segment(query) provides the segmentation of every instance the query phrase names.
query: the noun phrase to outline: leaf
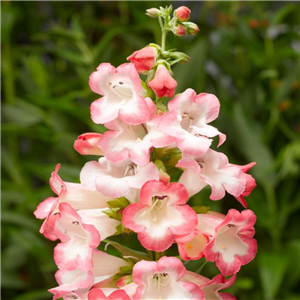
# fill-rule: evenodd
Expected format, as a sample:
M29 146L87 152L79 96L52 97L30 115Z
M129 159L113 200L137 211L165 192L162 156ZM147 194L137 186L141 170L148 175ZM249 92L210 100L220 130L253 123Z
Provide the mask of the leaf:
M291 13L292 12L299 10L299 6L298 9L295 4L287 4L285 5L275 13L274 14L271 20L271 23L274 24L280 24L283 22L287 15Z
M24 178L23 178L19 167L18 166L18 165L12 156L6 148L2 147L1 146L2 159L2 163L3 167L5 170L9 175L11 179L16 185L24 187L26 183L25 182Z
M18 99L18 101L13 105L4 103L2 107L3 117L6 122L12 122L22 126L26 126L28 127L33 125L37 123L46 118L45 115L44 111L36 106L22 100Z
M51 298L51 294L46 290L44 289L40 290L35 290L23 293L19 296L13 299L14 300L44 300L42 299L48 300Z
M273 171L274 158L270 150L260 139L260 134L256 129L255 125L248 120L244 111L240 103L236 103L233 109L232 122L232 130L235 137L236 143L240 150L245 156L248 160L253 161L257 163L252 172L257 179L264 183L271 184L273 187L275 184L275 175Z
M282 283L287 266L287 262L288 258L285 254L273 253L269 252L267 253L261 251L258 256L259 264L259 271L263 289L264 293L264 299L274 299L276 296Z
M1 9L1 43L4 43L7 37L9 37L11 31L13 27L18 15L17 10L14 9L10 3L7 3L3 4L2 2Z
M179 64L174 67L174 77L178 83L176 90L178 94L182 92L187 88L191 86L195 86L199 90L203 90L205 83L205 76L204 68L207 55L207 47L208 49L207 41L203 39L196 43L187 53L190 58L188 65L183 65Z
M288 269L285 277L284 282L286 289L291 289L293 286L297 286L297 284L300 280L300 240L292 239L288 244L286 248L286 257L288 257Z
M138 251L133 250L120 244L119 243L107 240L105 240L103 241L111 245L115 248L125 256L131 256L136 258L140 260L150 260L150 259L145 253Z
M6 270L2 270L3 274L5 274L5 276L1 276L1 287L2 289L6 288L13 289L21 289L25 287L25 284L19 279L18 274L10 273L4 271ZM32 300L31 298L30 300Z
M22 228L27 228L33 231L33 232L37 232L38 230L38 225L35 220L34 218L30 218L23 215L19 213L7 211L3 211L1 216L2 220L2 223L17 225Z

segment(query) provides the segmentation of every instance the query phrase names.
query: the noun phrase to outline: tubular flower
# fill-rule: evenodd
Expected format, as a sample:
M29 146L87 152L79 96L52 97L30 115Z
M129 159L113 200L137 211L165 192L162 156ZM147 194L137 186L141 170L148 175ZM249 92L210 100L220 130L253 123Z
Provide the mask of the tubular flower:
M161 116L154 116L152 120L143 124L137 125L130 125L118 120L115 121L106 126L113 130L105 132L99 142L99 145L108 159L114 162L119 162L127 158L129 158L135 163L139 165L144 165L150 163L150 155L152 147L159 148L168 146L174 143L174 138L159 130L158 125Z
M234 282L236 278L236 276L234 275L227 279L221 274L220 274L216 276L212 279L207 278L198 274L188 271L187 271L185 275L182 279L197 284L205 294L205 299L210 300L236 300L236 298L232 295L228 293L219 292L219 291L230 287Z
M49 291L54 294L53 300L58 298L63 297L67 299L76 299L71 296L78 296L84 300L86 300L89 298L86 298L90 289L107 278L116 274L120 272L120 268L128 266L128 263L122 259L111 255L109 255L104 252L94 249L93 254L92 262L93 268L90 270L82 270L78 269L72 270L58 270L55 275L55 277L59 285L58 287L50 289Z
M156 60L157 54L158 56L157 49L154 47L148 46L136 51L128 57L127 56L127 60L132 61L130 62L134 63L135 67L139 73L143 74L148 72L149 71L155 66Z
M185 204L188 198L188 194L184 186L178 183L172 183L167 186L161 182L152 180L145 183L141 189L140 198L140 202L129 205L124 209L122 221L124 226L138 233L138 238L142 244L146 249L161 252L169 248L174 241L176 235L181 235L190 233L197 226L197 218L196 214L192 208Z
M138 285L136 292L133 297L133 300L148 299L181 299L179 300L188 299L204 300L204 293L196 284L186 281L182 281L181 278L186 274L186 270L180 260L174 257L162 257L157 262L141 261L134 266L132 276L134 283Z
M54 193L56 193L58 197L52 197L48 198L39 204L37 208L34 213L37 219L45 219L45 220L41 227L40 232L48 239L54 240L57 238L52 234L52 230L49 226L50 220L55 213L59 212L58 207L60 203L67 203L72 206L76 210L82 209L103 208L108 208L107 201L112 199L108 197L95 190L86 189L83 185L75 183L65 182L59 177L58 172L60 167L59 163L56 167L54 172L52 172L50 179L50 185Z
M251 175L243 173L247 170L252 167L255 163L250 164L245 167L229 163L227 156L221 153L208 149L206 153L196 156L189 156L185 155L178 163L176 166L185 170L178 181L185 185L190 195L194 195L204 188L206 185L210 185L212 191L210 197L211 200L221 200L225 195L226 191L232 195L245 207L247 207L247 203L243 197L250 194L250 193L255 186L255 181Z
M212 141L210 138L219 135L219 146L225 141L226 136L218 131L215 127L206 124L216 119L219 113L220 104L217 98L213 95L204 93L197 95L193 89L187 89L187 90L173 99L168 104L169 112L162 116L158 127L163 131L174 137L178 147L184 154L193 155L201 155L205 153L210 146Z
M146 121L149 116L149 109L142 95L143 91L140 78L133 63L127 63L120 65L117 69L108 63L103 63L98 66L97 71L91 74L89 82L91 90L96 93L104 96L91 104L91 116L93 121L98 124L103 124L119 118L125 122L131 124L140 124Z
M209 241L209 237L198 229L196 228L193 232L187 235L177 236L176 237L176 243L177 243L180 256L183 260L196 260L201 258L204 257L203 250Z
M176 86L177 86L177 82L174 80L165 66L160 64L157 68L154 78L148 83L148 85L155 93L157 97L171 97L174 95Z
M102 150L97 146L98 142L102 135L98 133L87 133L80 135L76 141L74 143L74 149L79 153L83 155L103 155L103 154Z
M155 164L151 162L145 165L137 165L129 159L126 159L118 163L114 163L103 157L96 161L87 162L80 172L80 179L83 186L90 189L94 189L110 197L116 198L124 196L133 203L139 200L139 192L144 183L150 180L159 180L159 172Z
M255 257L257 249L257 245L256 241L253 237L255 231L254 230L253 225L255 224L256 218L255 214L250 210L243 210L241 213L234 209L230 209L227 215L224 219L216 216L202 215L198 215L198 228L203 231L211 234L209 242L203 250L206 260L211 261L215 261L217 266L223 275L227 276L238 272L241 266L249 263ZM213 231L213 221L216 226Z

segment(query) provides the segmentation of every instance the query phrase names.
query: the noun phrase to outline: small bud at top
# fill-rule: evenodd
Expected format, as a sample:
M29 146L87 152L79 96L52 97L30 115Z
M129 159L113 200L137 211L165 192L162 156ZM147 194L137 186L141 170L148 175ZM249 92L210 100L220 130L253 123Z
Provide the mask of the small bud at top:
M174 16L177 17L178 20L182 22L182 21L186 21L188 20L190 16L191 10L185 6L182 6L178 8L174 11Z
M156 18L160 16L161 16L161 11L159 9L155 8L151 8L146 10L148 12L145 14L152 18Z

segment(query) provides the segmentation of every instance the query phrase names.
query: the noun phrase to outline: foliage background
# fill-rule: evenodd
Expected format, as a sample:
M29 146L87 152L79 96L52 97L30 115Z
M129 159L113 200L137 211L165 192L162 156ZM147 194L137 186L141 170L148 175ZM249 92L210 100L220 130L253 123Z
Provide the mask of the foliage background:
M93 124L89 117L89 104L98 97L89 90L88 77L100 62L110 62L116 66L124 62L132 52L143 47L150 42L160 42L160 31L156 20L151 19L143 14L147 8L172 4L176 7L186 5L192 9L192 21L199 25L200 31L197 37L168 38L168 46L187 53L191 58L189 64L175 66L174 71L175 79L179 82L177 93L189 87L199 92L215 93L221 102L220 118L213 124L228 136L227 142L219 149L226 154L233 163L244 164L254 161L258 162L251 173L255 176L258 185L248 199L249 208L257 214L256 237L258 241L258 254L255 260L240 271L235 284L230 290L239 300L264 299L279 299L294 300L299 299L300 260L299 221L300 195L299 191L300 129L299 72L299 2L219 2L213 1L149 2L145 1L93 2L13 2L1 2L2 36L2 67L1 71L2 123L2 300L33 300L52 299L46 290L57 285L53 275L56 269L53 259L54 242L47 241L38 231L42 221L35 219L32 213L42 200L53 195L47 181L57 162L62 164L60 175L66 181L78 182L78 175L84 163L95 157L83 157L73 150L73 142L79 134L91 131L104 131L102 126ZM207 198L208 194L206 190L196 200L226 214L229 207L243 208L229 196L222 201L211 203ZM210 277L218 273L213 264L207 264L200 273ZM194 270L200 267L194 261L186 266Z

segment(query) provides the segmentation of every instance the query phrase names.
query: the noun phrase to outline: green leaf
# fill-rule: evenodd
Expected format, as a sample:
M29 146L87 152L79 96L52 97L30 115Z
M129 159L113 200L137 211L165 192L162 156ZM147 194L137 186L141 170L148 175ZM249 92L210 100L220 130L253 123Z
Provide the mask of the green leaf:
M288 257L284 254L280 254L269 252L268 253L260 251L258 256L259 264L259 271L263 289L264 293L264 299L275 299L281 285L287 266Z
M46 290L44 289L40 289L42 290L35 290L26 292L19 296L13 299L14 300L48 300L51 298L51 294Z
M300 240L293 239L287 244L286 251L286 257L288 257L288 269L285 276L284 281L285 285L287 289L291 289L293 286L297 286L297 284L300 280Z
M19 275L20 274L16 274L8 272L3 272L6 270L2 270L3 273L5 273L5 276L2 276L1 279L1 288L17 289L21 289L25 287L25 283L20 280ZM32 300L31 298L30 300Z
M34 218L30 218L19 213L7 211L3 211L1 216L2 222L3 223L17 225L23 228L27 228L33 231L38 231L38 224L37 224L35 219Z
M270 150L260 139L260 134L256 129L255 131L256 126L247 119L246 114L242 108L241 103L236 103L233 109L232 122L232 130L235 137L236 143L240 150L245 156L248 160L253 161L257 163L251 172L253 173L255 178L260 181L268 184L275 185L275 175L273 170L274 160L273 156Z
M150 260L150 259L145 253L138 251L133 250L120 244L119 243L107 240L105 240L103 241L111 245L115 248L121 253L124 255L122 256L129 256L137 258L139 260Z
M174 67L174 77L178 83L177 87L176 89L177 93L182 93L184 90L192 85L198 88L196 90L203 90L205 83L205 79L206 73L202 71L200 72L195 72L195 70L204 70L205 63L207 55L208 46L207 45L207 40L200 40L196 43L195 43L187 53L190 58L189 63L185 65L179 64ZM193 74L193 76L190 75Z
M17 10L16 11L13 7L12 9L12 4L8 3L2 3L1 8L1 43L5 42L6 38L9 37L11 31L14 25L18 15Z
M3 117L6 122L12 122L22 126L31 126L39 122L44 119L45 119L45 114L42 109L41 109L34 105L30 104L29 103L19 99L16 104L13 105L9 104L3 104L2 108L3 112Z

